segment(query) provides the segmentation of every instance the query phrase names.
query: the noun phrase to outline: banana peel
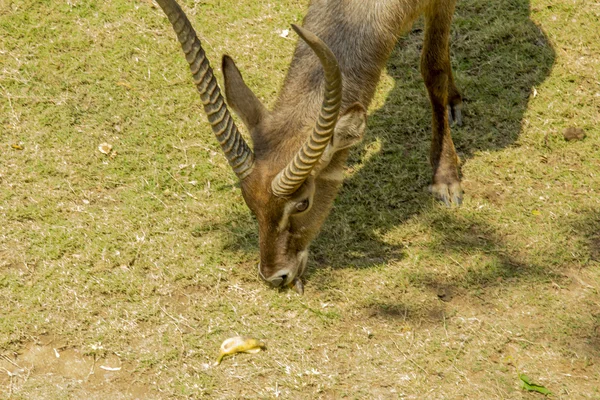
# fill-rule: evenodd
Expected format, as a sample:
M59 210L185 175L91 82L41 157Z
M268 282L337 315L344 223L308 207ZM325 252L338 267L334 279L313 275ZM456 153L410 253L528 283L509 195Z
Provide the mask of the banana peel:
M256 353L262 350L266 350L266 346L263 342L253 338L247 337L238 336L226 339L222 344L220 348L220 353L218 357L213 366L219 366L224 357L230 355L238 353Z

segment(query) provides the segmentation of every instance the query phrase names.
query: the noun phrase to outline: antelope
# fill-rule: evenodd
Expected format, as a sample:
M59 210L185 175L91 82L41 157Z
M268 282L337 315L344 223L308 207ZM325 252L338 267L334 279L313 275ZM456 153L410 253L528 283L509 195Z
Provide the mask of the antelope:
M362 140L366 126L367 109L374 95L382 70L400 35L409 29L420 15L424 15L425 25L424 44L421 59L421 69L432 107L432 140L430 156L434 176L430 188L433 195L448 206L461 205L462 193L458 170L459 162L450 133L451 122L460 124L462 99L453 79L449 53L449 31L456 0L312 0L301 26L291 25L302 40L298 41L289 69L274 108L269 111L247 86L233 60L225 54L222 59L226 102L246 126L253 143L252 150L242 137L229 112L201 43L185 14L175 0L157 0L177 34L212 129L230 165L239 180L243 198L258 222L260 261L258 265L258 276L275 287L293 287L301 294L303 290L301 278L306 269L309 245L316 236L329 212L343 180L343 171L350 148Z

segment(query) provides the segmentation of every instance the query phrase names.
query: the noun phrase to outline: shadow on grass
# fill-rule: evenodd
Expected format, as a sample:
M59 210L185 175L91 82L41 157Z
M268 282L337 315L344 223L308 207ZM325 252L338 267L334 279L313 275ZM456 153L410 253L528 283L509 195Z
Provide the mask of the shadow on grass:
M574 253L580 261L582 265L594 264L600 267L600 208L596 209L587 209L579 210L577 214L577 218L573 220L570 224L565 225L565 229L569 230L564 234L572 239L571 248L578 253Z
M523 255L523 249L509 244L510 240L499 230L489 225L483 216L462 216L450 213L430 213L426 218L432 231L427 251L431 256L445 258L451 267L443 273L429 268L406 270L409 287L424 289L431 293L424 302L403 294L407 289L401 285L388 282L385 288L376 290L361 301L363 309L369 317L397 320L419 325L431 325L442 324L458 303L468 303L492 310L496 307L498 298L510 299L500 294L514 287L521 288L518 293L525 300L516 307L521 310L526 310L529 303L554 315L547 333L556 340L563 340L564 349L574 357L600 357L600 315L597 308L598 268L600 264L600 209L581 209L573 218L564 221L554 235L558 245L540 249L534 254ZM319 276L316 290L327 288L328 277ZM568 340L551 334L554 330L568 332ZM446 302L452 302L452 306L447 307ZM464 258L451 256L461 254Z
M314 243L307 278L315 293L330 293L337 283L334 271L315 272L320 266L332 269L386 268L385 264L402 259L412 240L410 232L399 237L393 230L414 217L428 227L427 254L456 264L448 275L430 268L403 273L408 282L392 282L378 293L376 288L358 301L359 315L418 324L444 325L449 311L446 301L463 301L484 307L493 301L492 296L506 287L532 288L540 285L551 290L567 281L571 269L600 263L600 213L596 210L583 210L575 220L564 221L557 235L576 244L560 243L555 253L534 254L518 247L504 232L487 221L485 215L441 210L424 189L431 180L431 168L428 162L431 112L425 89L418 69L422 34L418 24L413 31L401 40L387 65L388 74L395 80L383 106L370 115L368 133L361 147L353 151L348 164L352 174L346 181L333 210L321 233ZM479 151L499 151L510 146L518 139L531 92L548 77L556 56L543 32L529 18L529 2L525 0L501 0L493 4L482 0L463 0L457 9L452 38L453 65L457 82L465 98L465 126L453 129L455 144L462 159L467 162ZM562 347L576 354L600 357L600 317L589 303L570 305L575 312L570 317L561 312L560 319L549 322L567 334L569 341ZM258 259L257 226L248 213L238 212L229 216L229 221L213 228L226 232L224 251L248 258ZM577 294L558 292L553 307L563 301L574 301ZM412 289L417 292L423 289L431 291L417 301L403 295ZM472 258L463 265L461 257L456 254ZM386 242L386 236L394 234L393 243Z
M387 243L382 237L395 227L414 217L422 216L437 206L425 189L430 182L432 172L428 161L431 123L431 108L419 70L419 60L422 43L422 23L417 23L412 31L401 39L387 64L387 72L395 81L383 106L369 116L369 128L362 146L351 154L349 164L351 170L357 170L345 182L334 208L321 233L312 247L311 266L325 265L334 268L368 268L402 258L404 246ZM452 60L457 84L465 99L464 118L465 126L452 129L456 148L464 162L479 150L500 150L512 144L520 134L522 121L532 89L547 78L554 62L555 54L544 33L529 18L529 2L525 0L501 0L492 4L484 0L465 0L458 3L452 30ZM226 241L226 251L257 253L256 225L247 216L233 215L224 228L230 233ZM448 228L448 221L432 221L432 229L448 238L443 245L470 248L501 248L502 244L492 232L483 236L483 243L470 241L469 235L459 235L454 228L481 223L467 220ZM522 269L518 261L507 258L500 263L504 272L498 271L499 275L516 274ZM408 237L394 240L409 243L412 238ZM493 281L494 276L476 278Z
M419 60L422 43L422 30L417 23L412 32L401 39L387 66L388 74L394 78L395 84L383 106L370 116L369 129L362 149L351 154L350 165L357 167L369 149L377 149L352 177L347 179L324 231L314 245L313 250L318 261L323 258L336 269L349 266L364 267L401 257L402 248L393 247L381 240L381 236L396 226L436 206L425 189L431 180L431 168L428 162L431 112L425 88L419 70ZM555 54L543 31L529 19L529 1L503 0L492 4L481 0L459 1L454 20L451 49L453 66L457 83L465 98L464 127L454 127L452 133L457 150L464 163L479 150L500 150L512 144L520 135L522 121L532 89L546 79L554 62ZM437 230L452 237L456 235L455 231L440 226ZM487 240L493 243L496 239L491 235ZM515 262L506 260L509 267Z

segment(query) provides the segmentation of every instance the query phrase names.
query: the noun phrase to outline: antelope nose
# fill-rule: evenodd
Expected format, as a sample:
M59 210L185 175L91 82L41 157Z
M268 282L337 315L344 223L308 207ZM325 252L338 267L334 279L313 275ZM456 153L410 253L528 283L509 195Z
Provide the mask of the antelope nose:
M281 275L283 276L277 276L272 278L268 280L270 284L276 287L278 287L282 285L286 278L286 275Z
M261 264L259 262L258 267L258 271L259 275L263 280L276 287L280 287L285 282L287 278L287 274L276 274L268 278L263 275L261 268Z

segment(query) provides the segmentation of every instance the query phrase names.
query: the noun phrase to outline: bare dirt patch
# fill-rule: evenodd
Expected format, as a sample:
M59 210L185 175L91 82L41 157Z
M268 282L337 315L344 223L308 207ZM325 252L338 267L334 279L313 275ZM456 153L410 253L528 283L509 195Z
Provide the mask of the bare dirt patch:
M0 388L9 396L14 392L18 392L32 381L44 382L49 385L64 388L68 388L67 393L103 393L111 398L146 399L152 396L148 388L140 384L136 384L139 374L135 372L130 364L122 362L121 358L115 354L100 356L87 354L80 349L69 347L59 340L44 337L37 341L25 344L22 349L11 354L1 354L0 359L0 371L4 372L0 377ZM105 397L90 397L86 394L86 398L107 398Z

